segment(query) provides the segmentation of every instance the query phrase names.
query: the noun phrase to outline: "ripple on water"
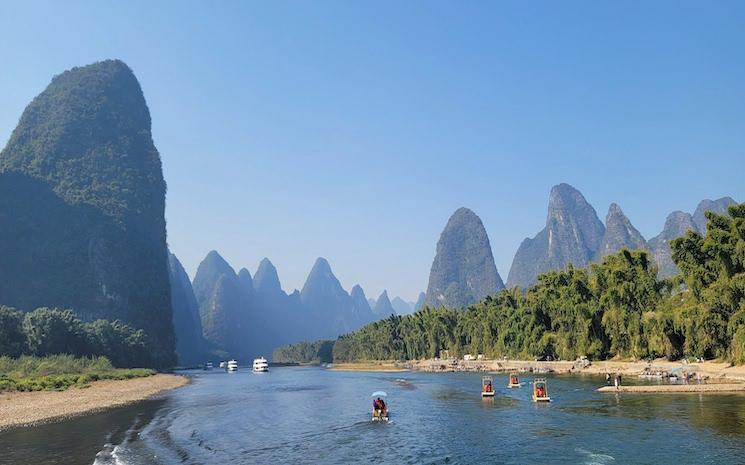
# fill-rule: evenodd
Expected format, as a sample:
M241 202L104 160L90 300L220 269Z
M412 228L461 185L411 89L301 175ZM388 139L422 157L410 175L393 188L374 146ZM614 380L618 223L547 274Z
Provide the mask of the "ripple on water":
M706 464L745 463L745 447L742 443L743 434L733 430L745 417L745 398L630 398L597 395L592 388L597 381L557 376L551 380L553 403L539 406L530 401L530 389L516 390L499 389L494 399L482 399L479 394L480 374L439 374L407 373L405 377L288 368L274 370L270 376L196 376L193 385L170 394L167 406L134 425L123 435L99 439L86 464L104 465L250 464L319 463L334 465L371 464L507 464L541 463L610 465L615 463ZM380 389L388 391L392 414L390 424L369 422L370 393ZM60 462L17 461L12 465L49 465ZM3 449L0 434L0 456Z
M587 465L606 465L615 462L615 458L613 456L605 454L591 452L582 448L576 448L575 452L579 453L583 458L582 464Z

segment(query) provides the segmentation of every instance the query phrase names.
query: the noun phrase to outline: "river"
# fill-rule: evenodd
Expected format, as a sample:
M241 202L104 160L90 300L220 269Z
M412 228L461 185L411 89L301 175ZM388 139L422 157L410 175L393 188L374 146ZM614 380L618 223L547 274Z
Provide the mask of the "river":
M537 405L530 400L530 384L518 389L506 389L507 376L495 375L496 398L483 401L479 395L481 374L471 373L432 374L415 372L391 373L340 372L318 368L276 368L266 374L253 374L246 368L231 374L219 370L189 373L195 382L158 399L66 422L0 433L0 464L24 465L189 464L485 464L726 464L745 463L745 396L737 394L637 395L598 394L593 390L605 381L594 376L548 376L552 403ZM370 423L370 393L379 390L387 391L391 414L389 424Z

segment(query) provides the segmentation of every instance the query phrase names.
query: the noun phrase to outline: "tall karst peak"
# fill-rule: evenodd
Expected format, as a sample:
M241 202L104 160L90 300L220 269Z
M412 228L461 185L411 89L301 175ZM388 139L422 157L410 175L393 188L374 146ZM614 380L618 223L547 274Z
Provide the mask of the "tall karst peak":
M426 296L425 292L420 292L420 293L414 306L414 311L417 311L424 307L426 298Z
M706 234L707 230L707 220L705 216L705 212L710 211L717 214L726 214L729 206L736 203L736 201L730 197L723 197L715 200L703 199L698 205L693 215L693 220L698 230L702 234Z
M440 236L430 273L428 288L426 294L427 304L437 307L463 308L501 290L504 285L496 269L488 236L481 220L474 212L462 206L452 214Z
M511 267L507 282L508 286L525 288L533 284L539 274L552 269L563 269L570 263L578 267L586 267L599 249L606 229L599 219L595 210L578 190L568 184L563 183L552 187L549 198L546 227L535 236L524 240L517 251Z
M214 294L216 285L221 278L225 277L231 281L235 281L237 287L237 276L228 262L216 251L212 249L205 257L199 265L193 281L193 288L196 299L199 304L202 311L205 303Z
M672 276L680 272L672 260L672 252L670 248L670 241L685 234L688 230L699 231L692 216L688 213L680 211L674 211L667 216L662 232L657 236L649 240L648 245L658 266L658 275L662 278Z
M169 252L169 269L173 316L173 323L176 339L176 348L179 364L195 364L204 356L203 349L202 328L198 304L195 298L191 283L187 274L177 257Z
M281 285L276 268L268 258L261 259L261 261L253 279L255 290L260 293L276 293L281 292Z
M59 75L27 106L0 157L0 212L0 229L3 233L0 242L0 292L6 304L29 310L41 306L72 308L83 319L118 319L143 330L153 342L153 364L169 366L175 359L165 221L165 188L160 157L152 139L150 115L140 85L131 70L122 61L108 60L69 70Z
M20 171L28 175L48 181L58 195L71 204L90 204L120 221L129 215L138 216L156 214L164 209L164 201L152 202L165 194L165 183L162 176L160 157L152 141L150 115L140 85L129 67L120 60L107 60L81 67L73 68L55 77L47 88L27 106L0 159L0 171Z
M245 268L241 268L238 273L238 277L241 285L241 289L249 295L254 294L254 288L253 279L249 271Z
M235 272L231 265L215 250L211 250L199 265L197 274L201 269L202 273L218 274L220 273L235 274Z
M327 260L319 257L315 262L311 270L301 291L301 295L304 299L310 296L310 294L315 292L336 293L347 295L337 278L333 273Z
M385 318L395 313L395 309L393 307L388 295L387 290L384 290L381 294L376 301L375 307L373 309L373 313L379 318Z
M413 305L407 302L400 297L396 295L391 301L392 306L398 315L405 315L409 314L413 312Z
M606 218L605 227L605 232L596 256L599 259L607 255L615 253L625 248L631 250L647 248L646 241L641 234L631 223L618 204L612 203L609 208Z
M337 279L333 273L330 265L325 258L319 257L316 260L309 274L303 289L310 284L311 285L323 282L334 283L341 287Z
M353 304L350 296L342 287L340 283L333 273L327 260L323 258L318 258L310 272L301 292L302 302L313 317L319 324L318 328L320 337L330 337L341 332L349 332L353 326L350 316L353 311Z
M355 315L355 322L360 325L366 324L374 319L374 314L372 313L372 309L362 287L358 284L351 289L350 297L353 311Z

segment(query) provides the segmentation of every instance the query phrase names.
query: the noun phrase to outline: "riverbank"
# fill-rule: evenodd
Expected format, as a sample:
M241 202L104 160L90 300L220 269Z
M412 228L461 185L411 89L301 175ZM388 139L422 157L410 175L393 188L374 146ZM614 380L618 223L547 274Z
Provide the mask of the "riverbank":
M111 380L97 381L84 388L70 388L64 391L8 392L0 393L0 431L7 429L65 420L72 417L90 414L144 400L166 391L186 385L190 380L185 376L166 374L158 374L147 377L122 380Z
M658 359L651 362L641 361L597 361L593 362L497 360L478 360L468 361L452 359L448 360L427 359L407 362L379 361L351 362L334 364L334 369L348 371L401 371L448 372L478 372L505 373L514 371L540 374L545 373L601 375L608 373L634 377L649 372L680 372L695 373L718 383L730 381L745 382L745 366L733 366L728 363L711 361L696 363L687 363L683 361L672 362L665 359Z
M398 372L409 371L409 369L396 362L388 361L369 361L366 362L335 363L331 369L337 371L357 371L361 372L365 371L374 372Z
M597 389L598 392L607 393L720 393L745 392L745 383L725 383L703 384L692 383L694 384L641 385L635 386L622 385L617 388L613 386L604 386Z

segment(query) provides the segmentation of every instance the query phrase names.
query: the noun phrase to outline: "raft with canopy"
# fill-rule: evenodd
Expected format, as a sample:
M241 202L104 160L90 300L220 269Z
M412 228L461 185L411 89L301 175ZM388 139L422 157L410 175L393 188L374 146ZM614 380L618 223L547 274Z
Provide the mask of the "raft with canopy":
M380 421L389 422L389 412L387 403L384 399L387 397L387 393L383 391L376 391L371 394L371 397L375 400L373 401L372 422Z
M492 397L495 395L494 390L492 376L483 376L481 386L481 397Z
M521 387L519 380L518 374L517 372L513 372L509 374L508 384L507 388L517 388Z
M532 398L534 402L551 402L547 386L547 382L545 378L535 378L533 384L533 391Z

